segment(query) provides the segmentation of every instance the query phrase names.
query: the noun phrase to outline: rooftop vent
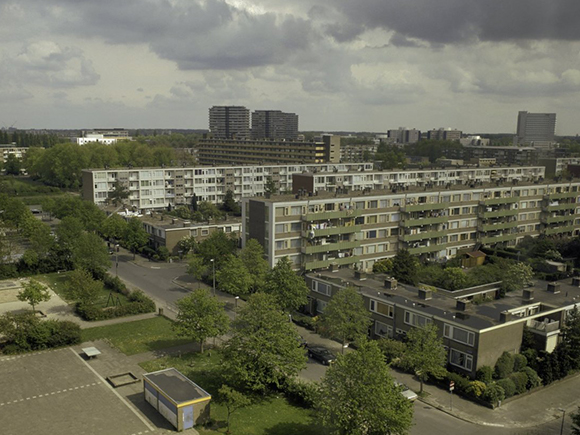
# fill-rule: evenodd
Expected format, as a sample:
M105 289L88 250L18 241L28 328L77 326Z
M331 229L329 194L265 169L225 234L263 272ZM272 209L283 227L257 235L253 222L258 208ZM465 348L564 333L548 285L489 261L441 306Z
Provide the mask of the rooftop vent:
M457 299L456 302L456 309L460 311L466 311L469 307L470 303L468 300L464 299Z
M512 315L510 312L506 311L500 313L500 323L506 323L512 320Z
M560 284L556 282L552 282L547 284L547 291L554 294L558 294L560 291Z
M384 286L386 289L395 290L397 289L397 280L393 278L386 278L384 282Z
M573 277L572 280L572 286L580 287L580 277Z
M534 300L534 290L532 289L524 289L523 292L523 298L524 302L529 302Z
M428 289L423 289L419 288L418 291L418 297L423 300L431 300L432 298L432 290Z
M183 224L184 229L185 227L189 227L191 224L191 222L189 221L184 221Z

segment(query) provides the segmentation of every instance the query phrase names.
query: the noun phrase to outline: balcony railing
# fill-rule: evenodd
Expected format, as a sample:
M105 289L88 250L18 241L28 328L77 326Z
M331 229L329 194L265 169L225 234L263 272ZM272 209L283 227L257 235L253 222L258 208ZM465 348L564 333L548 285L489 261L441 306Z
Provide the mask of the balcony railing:
M486 244L492 244L496 243L505 242L517 239L519 237L521 237L521 235L517 233L511 233L509 234L502 234L500 235L483 237L480 239L481 243Z
M572 210L579 206L580 206L580 204L574 203L563 203L565 204L551 205L547 205L546 208L549 211L570 210Z
M402 206L400 210L407 212L417 212L422 211L439 210L447 208L450 205L447 203L423 203L421 204L410 204Z
M449 216L442 216L438 217L432 217L410 218L406 218L401 221L403 226L407 227L418 226L437 224L444 223L449 220Z
M554 200L561 199L570 198L574 198L580 195L580 192L559 192L555 193L552 193L545 195L546 198Z
M515 196L513 197L489 198L487 198L480 202L485 205L492 205L509 204L518 202L520 199L520 197Z
M326 220L343 218L356 217L360 216L362 214L362 210L356 209L348 209L350 210L334 211L324 211L312 213L307 213L302 216L303 220L308 221Z
M528 328L535 331L543 333L550 333L559 331L560 327L560 321L548 321L550 322L539 321L531 319L527 323Z
M505 209L507 210L487 211L483 213L483 218L497 218L501 217L514 216L518 214L518 209Z
M575 219L576 215L572 214L568 215L548 216L543 217L542 220L544 223L549 224L559 223L567 221L572 221Z
M400 239L405 242L408 242L428 239L442 237L445 233L441 231L426 231L422 232L413 234L404 234L400 235Z
M314 233L314 237L320 237L333 235L348 234L354 233L360 231L362 226L360 225L346 225L342 226L339 226L321 229L316 229L302 232L302 237L307 238L311 237L311 233Z
M573 232L577 227L573 225L568 225L570 226L566 226L556 227L546 228L545 233L547 235L557 234L564 233Z
M444 245L433 244L428 246L423 246L411 248L408 249L409 253L413 255L417 255L425 253L435 252L444 249Z
M486 232L490 231L499 230L509 229L518 226L518 221L512 221L510 222L501 222L493 224L490 223L481 225L480 227L480 231Z
M310 261L305 262L304 265L305 270L311 270L325 268L329 267L331 264L342 265L354 264L359 260L355 255L350 257L338 258L326 260Z
M306 254L310 254L335 251L349 249L360 247L361 243L360 241L342 241L344 242L331 243L302 247L302 253Z

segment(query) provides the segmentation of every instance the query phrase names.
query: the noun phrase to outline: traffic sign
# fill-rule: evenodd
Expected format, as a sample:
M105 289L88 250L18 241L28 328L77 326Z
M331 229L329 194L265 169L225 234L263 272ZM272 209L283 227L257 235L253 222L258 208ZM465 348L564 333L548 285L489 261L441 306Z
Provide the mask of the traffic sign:
M454 390L454 385L455 385L454 381L450 381L449 386L449 390L452 391Z

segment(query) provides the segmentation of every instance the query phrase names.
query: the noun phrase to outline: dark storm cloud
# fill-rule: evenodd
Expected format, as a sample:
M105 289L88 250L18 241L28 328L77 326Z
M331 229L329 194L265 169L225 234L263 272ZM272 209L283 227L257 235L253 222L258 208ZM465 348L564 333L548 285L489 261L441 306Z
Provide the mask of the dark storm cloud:
M393 30L402 35L437 43L460 43L478 40L485 41L504 41L550 39L557 40L580 40L580 27L577 20L580 15L580 1L576 0L396 0L360 0L356 2L349 0L338 0L337 6L351 22L362 24L367 28L382 28L386 30Z

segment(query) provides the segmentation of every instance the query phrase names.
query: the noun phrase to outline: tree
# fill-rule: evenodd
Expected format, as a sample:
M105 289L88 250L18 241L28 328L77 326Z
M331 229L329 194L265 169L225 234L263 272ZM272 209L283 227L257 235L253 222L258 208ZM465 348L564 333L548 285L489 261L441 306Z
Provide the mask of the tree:
M145 230L144 231L141 221L135 217L130 219L123 235L123 242L126 247L133 253L135 260L136 252L146 246L149 240L149 236Z
M276 183L276 182L273 181L272 177L268 176L266 179L266 182L264 186L264 191L266 195L266 196L271 195L276 195L279 191L279 189Z
M405 356L405 362L414 372L417 377L420 381L420 391L423 392L423 383L431 376L439 378L445 375L445 366L447 359L447 355L442 340L438 335L438 329L434 324L430 323L422 327L415 327L408 331L407 336L407 352Z
M175 302L179 311L173 327L179 336L187 337L200 343L200 352L203 353L204 343L208 338L221 336L227 332L229 328L229 319L224 309L224 304L216 298L212 296L208 290L204 288L200 288L195 290L187 296Z
M222 213L215 204L208 201L200 201L197 205L197 211L192 214L193 218L197 221L205 221L209 222L213 219L218 219L222 217Z
M216 278L220 289L235 296L249 295L252 283L252 278L250 274L239 257L231 254L227 263L227 267L224 267L216 273Z
M21 171L22 164L21 160L13 154L8 154L6 161L4 165L5 169L7 175L20 175L20 169Z
M401 394L401 388L396 386L376 342L370 341L362 344L358 350L342 356L329 368L321 382L321 389L318 402L318 412L324 425L330 428L334 433L354 435L389 434L406 434L411 427L413 415L413 404Z
M22 284L22 290L17 294L17 298L21 301L29 303L32 307L33 312L35 312L35 306L41 302L50 300L51 296L49 290L41 283L35 280L31 279L29 281Z
M352 287L347 287L340 290L332 296L322 315L322 326L328 335L339 339L343 345L342 352L344 352L344 345L349 341L355 341L366 337L371 321L369 312L366 308L362 296Z
M128 198L130 193L126 186L118 180L116 180L113 185L113 190L109 192L108 196L110 201L116 206L123 203L125 199Z
M394 277L400 282L412 285L416 285L418 281L417 280L418 271L419 267L418 260L410 254L408 250L404 249L399 251L393 259L393 265L392 272Z
M508 292L520 289L521 288L530 283L533 277L533 271L532 267L524 263L518 262L507 265L504 270L502 283L501 287L503 291Z
M266 276L269 270L269 266L267 261L264 257L264 251L262 245L255 239L248 239L244 247L240 253L240 257L245 267L248 271L252 280L251 287L251 292L255 292L260 291L264 287Z
M299 346L299 335L294 325L289 321L287 316L278 306L273 295L257 293L250 296L246 304L239 312L233 324L233 337L227 342L224 352L223 366L224 370L224 378L229 385L237 386L241 389L265 394L271 386L279 387L287 378L297 375L306 365L306 356L303 348Z
M573 435L580 435L580 405L577 412L571 414L571 418L573 423L572 430Z
M208 266L204 262L203 258L198 255L190 255L188 262L187 273L193 276L196 280L201 281L207 274L211 272Z
M77 241L77 243L73 250L74 254L73 261L74 266L78 268L84 268L93 273L93 274L97 274L102 271L110 265L111 261L107 247L99 236L93 233L86 233L85 231Z
M71 272L67 284L67 293L74 299L78 301L83 305L93 305L98 301L103 290L103 283L100 281L94 280L91 273L85 269L79 268Z
M123 235L128 224L126 220L118 214L114 213L105 219L100 227L99 231L103 238L108 240L112 239L118 241L122 239Z
M448 267L443 271L441 284L444 289L451 290L456 290L468 287L469 283L469 278L465 272L461 268L457 267Z
M264 289L265 292L274 295L280 307L287 312L298 309L307 303L307 298L309 291L303 278L297 275L292 269L292 265L288 257L284 257L279 260L274 268L267 274Z
M235 390L225 384L220 387L218 391L217 402L221 404L226 407L227 411L226 427L227 427L226 433L230 435L230 420L233 413L239 409L249 406L251 404L251 400L241 392Z
M222 206L223 211L227 212L232 213L235 215L240 215L241 212L239 204L235 201L234 195L232 191L231 190L227 190L226 194L225 194Z
M236 250L237 242L233 237L229 237L222 231L213 231L207 239L204 240L196 246L195 253L203 259L203 263L208 266L211 266L211 260L214 258L216 270L220 270L223 265L226 264L231 255L235 254Z
M385 258L374 263L373 266L373 273L380 273L391 274L393 269L393 260L390 258Z

